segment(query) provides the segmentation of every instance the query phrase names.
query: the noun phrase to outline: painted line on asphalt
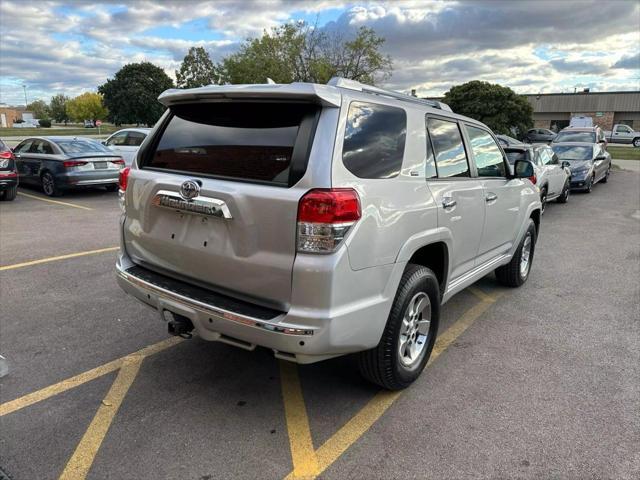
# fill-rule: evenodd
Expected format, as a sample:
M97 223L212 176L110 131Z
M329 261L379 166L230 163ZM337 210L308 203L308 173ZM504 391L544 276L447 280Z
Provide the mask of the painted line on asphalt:
M0 417L14 412L47 399L100 377L117 370L122 367L123 363L131 359L144 358L158 353L183 341L181 337L172 337L144 348L128 355L112 361L100 366L34 392L5 403L0 404Z
M19 195L38 200L46 202L63 206L71 207L90 211L94 209L92 208L72 203L53 200L39 196L25 193L23 192L17 192Z
M115 251L119 249L119 247L109 247L106 248L63 255L50 257L45 258L36 260L19 263L10 265L0 266L0 271L16 269L36 265L84 256L98 254L102 253Z
M284 480L291 480L303 478L307 480L313 479L333 464L336 460L374 425L387 410L401 395L402 391L391 392L384 390L376 394L373 399L332 436L318 449L314 453L318 463L318 469L315 474L302 477L296 474L294 462L294 470ZM484 299L469 309L452 325L442 334L438 336L428 363L427 368L459 337L468 329L470 325L495 303L501 294L490 296L485 294ZM303 462L303 459L298 459L298 462Z
M139 371L144 357L139 356L126 359L121 366L118 374L108 393L102 401L100 406L92 421L65 467L59 480L81 480L85 479L94 461L96 455L122 402L134 381Z
M287 426L293 469L292 475L296 478L313 478L319 473L318 462L313 445L308 416L301 387L296 364L280 360L280 372L286 422Z

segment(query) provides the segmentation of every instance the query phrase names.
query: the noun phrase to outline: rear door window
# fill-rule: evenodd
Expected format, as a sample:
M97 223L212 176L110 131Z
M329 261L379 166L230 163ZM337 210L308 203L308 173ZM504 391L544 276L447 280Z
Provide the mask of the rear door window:
M491 135L487 132L477 127L466 125L466 128L469 138L470 145L478 172L478 176L483 177L506 177L504 159L501 151Z
M348 116L343 146L343 163L350 172L361 178L381 179L395 177L400 173L404 152L406 136L406 112L400 108L365 102L352 102L349 107Z
M227 102L221 103L202 103L171 106L171 115L155 148L145 157L142 168L148 168L234 180L288 186L299 180L306 169L306 163L318 106L306 103Z
M140 146L146 137L147 136L143 133L139 132L128 132L126 141L125 145L128 146Z
M439 178L458 177L470 177L469 167L460 129L456 122L433 118L428 118L427 122L429 134L431 138L435 153L436 163Z

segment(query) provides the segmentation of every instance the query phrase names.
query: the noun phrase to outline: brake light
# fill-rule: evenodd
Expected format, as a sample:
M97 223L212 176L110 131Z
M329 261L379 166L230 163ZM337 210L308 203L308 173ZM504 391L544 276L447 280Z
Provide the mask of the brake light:
M122 169L121 169L119 173L119 189L124 192L127 188L128 180L128 176L130 172L130 167L126 167Z
M117 159L115 160L111 160L111 163L119 165L124 165L125 163L123 159Z
M63 164L64 167L67 168L85 165L89 162L83 161L77 161L71 160L69 161L64 161Z
M14 157L12 152L8 150L6 151L0 151L0 158L3 159L13 159Z
M532 176L527 178L535 185L537 181L537 179L536 175L534 175Z
M297 239L297 252L312 253L330 253L335 251L350 229L361 217L361 209L360 202L357 192L352 189L316 189L308 192L301 199L298 206Z

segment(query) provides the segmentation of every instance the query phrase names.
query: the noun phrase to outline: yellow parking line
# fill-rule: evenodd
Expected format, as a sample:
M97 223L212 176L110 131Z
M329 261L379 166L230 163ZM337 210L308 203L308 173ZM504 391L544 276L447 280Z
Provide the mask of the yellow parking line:
M318 463L318 469L315 474L302 477L296 474L294 462L294 471L287 476L285 480L291 480L299 478L313 479L331 465L376 422L395 401L400 396L402 392L379 391L370 402L321 446L314 454ZM491 296L484 294L483 300L466 311L452 326L439 336L434 346L428 365L432 364L464 331L496 301L499 296ZM302 463L304 459L297 460Z
M493 296L478 288L472 286L468 288L469 291L480 300L483 301L495 302L497 298Z
M80 252L58 256L56 256L25 262L9 265L4 266L0 266L0 271L10 270L30 266L51 262L63 260L78 257L89 255L97 254L114 251L118 250L119 247L110 247L106 248L95 250Z
M152 355L172 346L184 340L179 337L172 337L144 348L138 351L107 363L98 367L69 378L57 383L0 405L0 417L37 403L102 376L119 369L126 360L133 358L143 358Z
M297 370L297 365L281 360L280 367L282 391L293 466L293 478L313 478L319 473L317 460L313 445L306 408Z
M22 192L18 192L18 195L24 196L30 198L54 204L71 207L86 210L93 210L93 208L88 207L72 203L53 200L39 196L29 194Z
M144 357L136 357L125 360L119 371L118 375L95 415L90 425L84 434L72 456L67 463L60 477L61 480L81 480L85 479L92 465L98 451L122 402L138 373Z

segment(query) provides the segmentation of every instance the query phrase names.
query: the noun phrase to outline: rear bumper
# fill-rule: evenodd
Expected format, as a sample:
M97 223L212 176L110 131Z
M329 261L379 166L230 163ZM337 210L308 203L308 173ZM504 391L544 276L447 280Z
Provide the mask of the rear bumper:
M232 303L223 302L226 308L203 300L207 297L192 293L193 286L161 276L155 279L133 264L126 254L120 254L116 267L118 285L126 292L159 312L158 318L166 320L163 312L167 311L189 318L199 336L206 340L223 342L249 350L261 346L272 349L276 357L299 363L310 363L341 355L373 348L379 341L389 313L397 285L392 285L396 278L398 282L405 264L393 264L357 272L351 271L355 276L366 275L354 281L376 285L372 278L377 277L390 284L389 288L374 291L366 298L351 298L351 304L331 308L319 309L291 306L288 312L279 312L259 307L253 312L234 307Z
M14 186L18 185L19 180L17 175L15 176L4 176L0 174L0 191L3 191Z
M84 172L70 172L58 175L55 179L60 181L60 186L66 187L85 186L118 184L119 170L113 169L106 169L104 170L100 170Z

